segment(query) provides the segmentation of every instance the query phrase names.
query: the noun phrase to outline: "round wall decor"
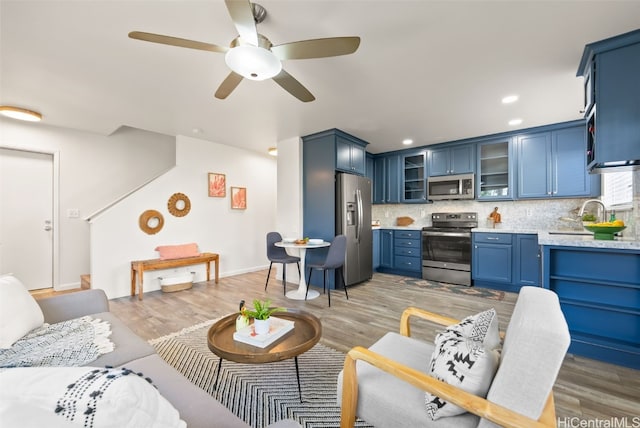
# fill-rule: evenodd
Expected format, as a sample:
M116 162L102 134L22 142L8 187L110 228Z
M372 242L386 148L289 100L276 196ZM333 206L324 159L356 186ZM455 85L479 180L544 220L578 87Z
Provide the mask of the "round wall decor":
M188 214L190 210L191 206L189 198L185 194L181 193L175 193L168 199L168 209L171 214L177 217L182 217Z
M155 234L161 230L164 224L164 219L161 213L155 210L146 210L140 215L139 220L139 226L141 230L150 235Z

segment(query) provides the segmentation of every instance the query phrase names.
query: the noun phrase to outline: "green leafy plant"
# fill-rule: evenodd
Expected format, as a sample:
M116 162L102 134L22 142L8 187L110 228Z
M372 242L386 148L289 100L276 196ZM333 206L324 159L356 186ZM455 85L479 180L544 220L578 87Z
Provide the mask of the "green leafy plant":
M253 302L253 310L245 310L244 315L250 318L261 320L265 320L269 318L273 313L286 311L286 309L281 307L270 307L271 302L269 299L262 301L255 299Z
M596 221L596 216L593 214L589 213L585 213L582 217L582 221Z

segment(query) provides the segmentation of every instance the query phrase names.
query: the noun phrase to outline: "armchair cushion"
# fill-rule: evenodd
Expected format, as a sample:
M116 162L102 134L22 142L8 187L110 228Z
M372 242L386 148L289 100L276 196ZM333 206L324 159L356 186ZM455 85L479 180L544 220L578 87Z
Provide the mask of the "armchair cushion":
M568 327L560 306L558 295L545 289L531 286L521 288L517 302L507 329L501 354L500 365L487 396L488 400L533 419L538 419L542 413L558 374L571 340ZM480 428L497 427L493 423L483 419L480 424Z
M357 361L357 366L359 395L356 414L366 421L380 427L441 427L464 428L477 426L479 418L469 413L451 418L445 418L435 421L431 421L426 412L424 402L424 391L377 368L362 361ZM434 349L433 344L398 334L394 332L389 332L368 349L426 374L425 355L431 355ZM337 397L340 405L342 395L342 382L343 372L338 376L338 393Z

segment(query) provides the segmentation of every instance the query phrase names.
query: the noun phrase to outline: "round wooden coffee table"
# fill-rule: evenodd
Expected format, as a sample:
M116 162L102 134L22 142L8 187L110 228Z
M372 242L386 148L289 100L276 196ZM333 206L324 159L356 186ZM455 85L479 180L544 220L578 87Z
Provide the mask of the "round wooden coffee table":
M234 340L233 335L235 331L235 323L238 313L232 314L222 318L211 326L208 332L208 346L211 351L220 358L214 383L213 389L216 389L223 358L238 363L268 363L294 358L300 399L302 401L298 363L297 356L312 348L320 339L322 332L322 327L319 319L310 313L289 308L286 312L278 312L272 316L294 322L294 329L270 345L264 348L257 347Z

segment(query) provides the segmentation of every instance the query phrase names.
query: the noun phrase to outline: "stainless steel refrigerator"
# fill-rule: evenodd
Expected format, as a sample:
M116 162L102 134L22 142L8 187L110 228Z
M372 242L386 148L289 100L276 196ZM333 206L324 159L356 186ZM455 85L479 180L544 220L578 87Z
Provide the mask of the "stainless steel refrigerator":
M367 280L372 277L373 264L371 216L372 186L371 180L365 177L350 174L338 173L336 177L336 234L344 234L347 238L347 245L345 265L343 270L345 282L347 286ZM337 275L336 284L341 284Z

